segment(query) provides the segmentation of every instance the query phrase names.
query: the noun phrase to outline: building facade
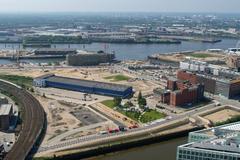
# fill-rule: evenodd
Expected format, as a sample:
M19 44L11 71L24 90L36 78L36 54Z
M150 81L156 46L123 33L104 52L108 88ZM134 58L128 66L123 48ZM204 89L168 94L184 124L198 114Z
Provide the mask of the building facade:
M191 105L199 102L203 100L204 98L204 85L200 84L192 84L188 82L190 81L183 81L173 78L169 78L168 82L167 80L167 85L166 90L162 90L158 89L154 90L155 95L158 95L159 99L160 97L160 102L171 105L172 106L181 106L191 104Z
M40 55L63 55L65 56L69 54L76 54L77 52L77 50L75 49L65 49L49 48L41 48L43 49L38 49L34 51L34 54L39 56Z
M39 77L35 78L33 81L33 85L36 87L49 87L62 89L87 93L92 94L96 94L108 96L115 97L127 98L133 94L133 88L130 86L122 85L120 84L106 83L95 81L84 80L71 78L56 76L53 74L48 74L50 75L46 75Z
M214 76L207 74L203 74L189 71L183 70L179 70L177 73L177 78L184 81L189 81L194 84L204 84L205 88L205 91L210 93L222 96L228 98L233 98L240 95L240 79L238 79L232 80L231 78L227 79L228 78L222 79L224 78Z
M67 55L67 56L66 60L68 65L73 66L85 66L98 65L102 63L109 63L113 62L115 58L115 54L106 53L102 52L80 52L79 54L75 54Z
M10 126L10 122L13 115L13 108L12 104L4 104L0 106L0 130L4 130L4 131L8 130Z
M240 123L238 122L236 123L230 124L217 127L194 132L189 133L189 143L187 144L182 145L177 148L177 155L176 159L179 160L239 160L240 158Z

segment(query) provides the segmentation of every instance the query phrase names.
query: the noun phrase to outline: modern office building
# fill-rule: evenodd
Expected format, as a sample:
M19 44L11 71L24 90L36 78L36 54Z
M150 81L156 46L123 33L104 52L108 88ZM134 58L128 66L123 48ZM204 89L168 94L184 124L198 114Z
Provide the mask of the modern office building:
M190 143L179 146L177 150L177 155L176 159L179 160L239 160L240 158L240 122L236 123L230 124L217 127L209 129L193 132L189 134L189 142Z
M64 89L73 91L77 91L92 94L96 94L108 96L126 98L132 95L133 91L132 87L124 85L111 83L107 83L95 81L77 79L64 77L56 76L53 74L50 74L38 77L33 80L33 85L37 87L50 87Z
M102 51L96 52L78 51L78 54L71 54L67 55L67 56L66 60L68 65L73 66L85 66L98 65L102 63L109 63L113 62L115 58L115 54L111 53L106 53Z
M228 75L222 76L215 76L210 74L195 72L184 70L179 70L177 73L177 78L181 80L188 81L189 81L193 84L204 84L205 88L205 91L213 94L222 96L228 98L233 98L240 95L240 77L237 76L232 78L226 77Z
M240 76L240 73L227 67L219 66L220 65L215 65L200 61L192 60L185 60L187 61L180 62L180 69L189 71L199 73L211 75L217 77L224 78L235 79L235 78Z

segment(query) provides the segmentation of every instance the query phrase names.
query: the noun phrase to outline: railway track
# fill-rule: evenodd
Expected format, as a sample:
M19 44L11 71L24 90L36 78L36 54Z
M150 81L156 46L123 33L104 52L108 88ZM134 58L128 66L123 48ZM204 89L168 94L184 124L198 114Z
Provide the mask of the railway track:
M7 154L4 159L5 160L22 160L26 159L31 152L40 137L41 134L44 128L45 120L45 113L41 105L30 93L23 89L22 88L10 83L3 81L0 80L0 90L8 93L14 96L19 104L22 108L22 127L18 138L16 142L13 146L11 150Z

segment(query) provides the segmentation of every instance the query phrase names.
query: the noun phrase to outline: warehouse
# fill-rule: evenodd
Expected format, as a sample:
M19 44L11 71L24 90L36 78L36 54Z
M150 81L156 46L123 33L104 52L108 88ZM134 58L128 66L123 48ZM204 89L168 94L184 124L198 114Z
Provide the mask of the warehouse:
M34 54L37 55L63 55L65 56L69 54L76 54L77 52L77 50L73 49L65 49L49 48L41 48L43 49L38 49L34 51Z
M98 82L96 81L83 80L71 78L56 76L53 74L49 74L39 77L35 78L33 82L33 85L37 87L50 87L64 89L69 90L82 92L86 93L103 95L107 96L116 97L126 98L132 95L133 91L132 87L124 85L109 83Z
M67 55L66 60L68 65L73 66L85 66L98 65L102 63L109 63L113 62L115 58L115 54L113 53L106 53L102 51L94 52L82 51L78 51L78 54L71 54Z

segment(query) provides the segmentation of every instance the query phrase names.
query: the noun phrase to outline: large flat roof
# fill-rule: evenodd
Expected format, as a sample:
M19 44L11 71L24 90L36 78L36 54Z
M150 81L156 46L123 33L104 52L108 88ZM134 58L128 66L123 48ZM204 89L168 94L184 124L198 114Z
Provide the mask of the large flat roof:
M49 77L54 76L54 74L50 74L52 73L48 74L47 74L36 77L35 79L45 79Z
M124 91L131 87L130 86L118 84L111 83L107 83L95 81L85 80L78 79L65 77L56 76L52 76L48 78L45 79L50 82L54 82L68 84L73 85L86 87L97 88L105 89L119 91Z
M67 52L65 51L77 52L77 50L76 49L66 48L39 48L41 49L36 49L35 52Z
M9 115L12 108L12 104L4 104L0 106L0 115Z
M202 149L209 150L222 152L235 153L240 154L240 150L239 147L228 145L213 144L209 143L194 143L190 145L187 147L192 148Z
M199 142L194 142L182 145L180 147L190 148L197 149L201 149L215 151L221 152L228 153L240 154L240 146L239 148L240 140L240 122L236 122L236 123L227 124L225 125L199 131L191 132L193 133L197 133L209 135L207 132L211 131L213 133L218 131L216 129L223 132L221 134L209 137L209 139L203 140Z

